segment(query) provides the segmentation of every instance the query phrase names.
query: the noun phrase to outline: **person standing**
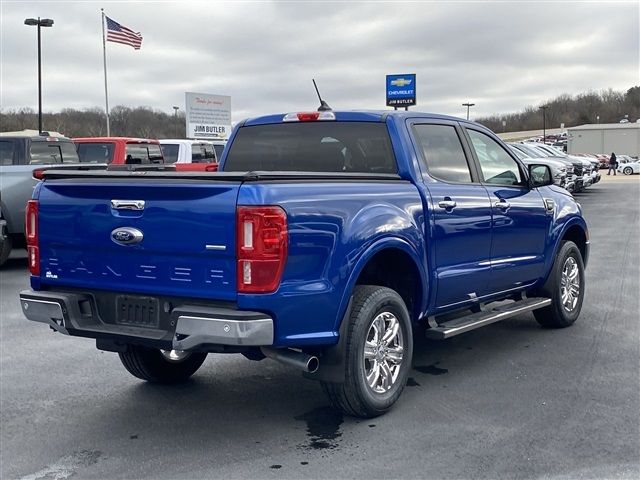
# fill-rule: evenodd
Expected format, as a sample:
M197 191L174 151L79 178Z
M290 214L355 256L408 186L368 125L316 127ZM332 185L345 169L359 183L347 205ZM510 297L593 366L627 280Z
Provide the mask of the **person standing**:
M616 156L614 152L612 152L610 157L609 164L609 169L607 175L610 175L613 169L614 177L617 173L616 172L618 164Z

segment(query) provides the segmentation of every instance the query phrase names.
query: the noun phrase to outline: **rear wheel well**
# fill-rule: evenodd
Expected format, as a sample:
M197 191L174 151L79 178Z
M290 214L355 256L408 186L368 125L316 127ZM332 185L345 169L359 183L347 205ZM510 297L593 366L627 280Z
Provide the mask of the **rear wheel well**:
M585 260L586 250L586 242L587 240L585 231L578 225L574 225L567 230L562 237L562 241L571 241L576 244L581 254L583 261Z
M420 312L423 292L421 278L417 266L411 257L401 249L389 248L376 253L367 263L360 274L356 283L358 285L375 285L391 288L401 296L411 317L412 322L417 322Z

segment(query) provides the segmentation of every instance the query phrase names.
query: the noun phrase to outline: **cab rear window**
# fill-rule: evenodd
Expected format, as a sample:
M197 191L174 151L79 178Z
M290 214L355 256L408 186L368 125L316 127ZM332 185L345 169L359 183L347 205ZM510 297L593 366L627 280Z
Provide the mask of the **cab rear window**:
M116 146L112 143L106 142L93 142L89 143L77 143L77 151L81 163L111 163L113 159L114 147Z
M14 161L15 143L10 140L8 141L0 141L0 165L12 165Z
M211 163L216 161L215 153L212 145L206 144L192 144L192 163Z
M153 164L164 163L163 157L160 145L156 144L139 144L127 144L126 149L125 163L130 164Z
M177 162L179 153L179 144L162 144L161 147L165 163L173 163Z
M225 171L283 171L328 172L386 173L396 173L397 169L386 125L382 123L364 122L300 122L243 127L239 130L229 150L224 168Z
M30 164L49 164L72 163L79 163L79 158L74 144L68 141L64 142L55 141L57 142L32 141L30 148Z

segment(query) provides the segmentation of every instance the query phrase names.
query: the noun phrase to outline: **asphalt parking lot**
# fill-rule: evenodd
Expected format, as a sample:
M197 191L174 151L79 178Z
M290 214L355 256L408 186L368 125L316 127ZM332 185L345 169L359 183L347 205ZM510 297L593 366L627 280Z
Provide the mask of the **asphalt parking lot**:
M603 181L577 196L590 227L591 254L587 272L587 293L581 317L573 327L555 331L540 328L529 313L443 342L422 341L416 346L414 369L402 398L388 415L369 421L344 418L330 409L318 384L305 380L296 372L271 361L251 362L240 356L211 355L190 382L179 386L153 386L136 380L123 369L116 354L97 351L92 340L66 337L22 318L16 294L28 285L25 255L16 253L1 272L0 364L1 410L0 477L4 479L137 478L640 478L640 177L604 177Z

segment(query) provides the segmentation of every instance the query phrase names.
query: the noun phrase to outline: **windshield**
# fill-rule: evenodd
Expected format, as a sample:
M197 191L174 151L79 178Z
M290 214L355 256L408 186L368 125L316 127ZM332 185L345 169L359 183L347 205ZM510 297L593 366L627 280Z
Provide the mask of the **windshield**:
M535 149L525 144L514 144L513 146L524 153L533 158L540 158L547 155L543 155Z
M527 146L531 151L535 152L535 156L539 158L544 157L549 157L552 155L551 154L538 146L534 145L529 145Z
M225 171L292 171L327 172L397 173L396 164L386 126L382 123L364 122L299 122L253 126L240 128L233 143L230 147L224 168Z
M511 150L518 158L522 160L528 158L532 157L531 156L520 149L517 145L509 144L509 146Z
M537 148L539 148L543 150L549 154L549 155L559 157L566 157L567 155L563 152L557 149L550 146L540 146Z
M111 163L113 159L114 143L102 142L90 143L77 143L77 151L81 163Z

